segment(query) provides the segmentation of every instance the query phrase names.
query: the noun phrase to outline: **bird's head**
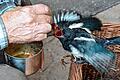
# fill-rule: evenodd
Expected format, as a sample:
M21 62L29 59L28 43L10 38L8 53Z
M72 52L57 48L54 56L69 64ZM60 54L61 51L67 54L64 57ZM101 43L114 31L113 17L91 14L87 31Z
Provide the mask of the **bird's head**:
M72 39L73 35L74 37L73 30L74 29L85 29L88 33L92 33L90 32L96 30L100 30L100 29L102 25L102 23L98 18L94 17L89 16L91 17L82 17L81 14L77 13L79 12L72 11L68 11L62 10L63 11L58 11L56 15L55 13L53 16L53 20L52 29L55 37L60 38L65 38Z
M63 33L61 29L60 30L60 26L59 28L58 25L54 23L52 23L52 35L53 35L58 38L63 35Z

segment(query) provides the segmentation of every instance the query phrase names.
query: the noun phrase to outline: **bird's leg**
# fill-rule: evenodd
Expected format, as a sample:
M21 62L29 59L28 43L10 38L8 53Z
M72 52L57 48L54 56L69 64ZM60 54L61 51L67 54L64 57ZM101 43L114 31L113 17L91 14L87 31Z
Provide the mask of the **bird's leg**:
M71 61L72 55L66 55L62 57L61 62L64 66L67 64L69 64ZM65 61L66 58L70 58L70 61Z
M61 62L61 64L65 66L66 66L67 62L65 62L65 61L62 57Z
M81 57L79 58L75 57L74 62L78 64L82 64L87 63L85 59Z

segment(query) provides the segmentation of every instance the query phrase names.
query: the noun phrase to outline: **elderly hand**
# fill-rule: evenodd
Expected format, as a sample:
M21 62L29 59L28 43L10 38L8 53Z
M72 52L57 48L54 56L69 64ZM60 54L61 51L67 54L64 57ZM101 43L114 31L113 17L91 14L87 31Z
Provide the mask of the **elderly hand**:
M8 35L9 43L23 43L35 41L40 41L46 38L47 37L47 33L51 31L51 25L50 25L52 17L51 19L51 12L48 6L47 6L43 4L39 4L35 5L22 7L17 7L14 9L4 13L2 16L4 22Z

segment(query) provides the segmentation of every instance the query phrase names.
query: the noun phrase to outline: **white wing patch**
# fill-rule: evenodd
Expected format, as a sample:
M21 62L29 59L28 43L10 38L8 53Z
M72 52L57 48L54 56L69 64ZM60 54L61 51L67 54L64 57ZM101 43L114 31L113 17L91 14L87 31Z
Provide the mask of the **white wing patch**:
M88 33L92 33L91 32L90 30L86 28L81 28L87 31Z
M70 18L69 17L69 13L70 15L69 11L65 14L64 19L66 22L66 19Z
M73 46L71 45L69 45L69 46L72 51L73 56L77 57L78 58L83 57L83 53L79 53L81 52Z
M61 16L61 22L64 18L64 13L62 13Z
M91 38L80 37L76 37L76 38L73 39L76 40L80 40L91 41L95 42L95 40Z
M63 21L71 21L80 20L81 18L81 14L80 16L77 12L71 11L73 12L69 11L61 11L61 12L53 16L53 20L55 24L56 23Z
M83 24L84 23L76 23L69 26L70 29L77 28L82 28Z
M57 17L57 22L60 22L60 14L58 14Z
M54 23L58 23L57 22L56 16L52 17L54 18Z

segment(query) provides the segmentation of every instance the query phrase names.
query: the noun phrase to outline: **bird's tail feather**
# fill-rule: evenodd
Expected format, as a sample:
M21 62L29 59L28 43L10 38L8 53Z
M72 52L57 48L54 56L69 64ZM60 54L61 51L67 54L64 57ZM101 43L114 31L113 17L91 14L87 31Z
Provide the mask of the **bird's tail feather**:
M114 37L106 39L106 41L104 45L120 45L120 36L116 36L118 37Z
M85 59L92 65L97 69L95 70L97 70L101 73L106 73L107 72L112 68L113 68L114 63L115 59L115 55L114 54L108 55L110 54L105 54L101 53L99 54L95 54L94 56L90 57L87 55L86 54Z
M105 39L100 38L96 38L97 43L101 43L104 47L112 45L120 45L120 36L116 36L118 37L107 38Z

